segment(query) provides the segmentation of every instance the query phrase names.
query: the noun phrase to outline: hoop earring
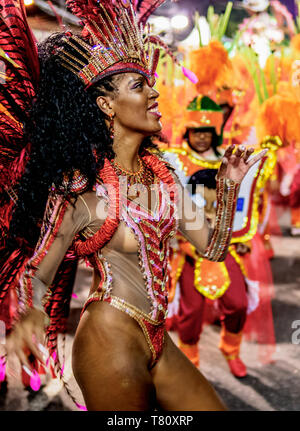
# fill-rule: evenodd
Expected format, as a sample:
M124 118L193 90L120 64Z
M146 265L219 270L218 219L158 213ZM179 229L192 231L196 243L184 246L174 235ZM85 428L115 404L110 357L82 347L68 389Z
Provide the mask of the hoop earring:
M109 135L112 140L114 139L114 114L109 114L109 123L110 121L109 128Z

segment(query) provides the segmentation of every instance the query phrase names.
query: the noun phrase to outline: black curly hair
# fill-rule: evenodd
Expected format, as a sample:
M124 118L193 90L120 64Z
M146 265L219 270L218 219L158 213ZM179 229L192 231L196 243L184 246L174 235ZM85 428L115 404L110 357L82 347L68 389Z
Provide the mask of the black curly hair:
M75 171L79 171L88 180L88 188L92 189L95 183L97 173L103 166L105 158L111 159L115 156L113 151L111 139L105 121L105 114L97 107L96 100L98 96L110 94L114 96L117 92L118 74L103 79L86 90L80 80L75 74L63 67L57 53L64 43L65 33L57 33L52 35L39 45L39 56L41 68L40 82L37 94L32 106L28 121L24 125L25 136L30 144L30 158L26 166L25 172L17 188L18 201L13 213L10 225L9 240L10 247L17 243L24 243L33 248L37 242L49 191L54 184L57 193L62 193L67 200L74 197L70 191L70 187ZM156 146L152 141L152 137L146 137L143 142L140 151ZM64 181L65 176L70 180L66 185ZM97 153L97 160L93 154Z

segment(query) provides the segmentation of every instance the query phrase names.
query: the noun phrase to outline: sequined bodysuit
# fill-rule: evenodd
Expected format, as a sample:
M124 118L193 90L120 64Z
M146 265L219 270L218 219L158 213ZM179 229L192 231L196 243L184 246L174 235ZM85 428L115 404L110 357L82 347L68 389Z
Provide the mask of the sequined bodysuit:
M97 267L100 275L100 282L96 291L90 295L83 308L82 314L90 302L101 300L128 314L138 322L144 334L152 354L152 366L156 363L161 354L163 345L164 324L167 313L168 303L168 291L167 287L168 279L169 240L175 233L177 229L177 221L174 213L176 209L167 198L163 189L165 185L161 182L155 184L156 196L155 208L153 212L148 210L143 206L123 197L121 207L120 226L111 242L94 256L91 263ZM127 245L127 250L133 246L133 253L120 252L119 239L123 234ZM105 191L98 186L98 194L105 199Z
M93 301L104 301L135 319L142 329L152 354L152 366L156 363L162 353L164 332L164 323L167 312L168 300L167 296L169 241L178 229L197 250L209 259L224 259L231 235L231 228L238 189L238 184L222 179L217 187L218 195L217 220L211 242L208 241L209 229L207 222L187 193L162 161L151 155L143 158L144 162L148 164L154 174L153 205L149 206L148 193L142 193L133 200L126 194L119 193L109 194L109 187L116 176L109 162L106 162L110 173L106 178L106 183L98 182L94 191L82 192L75 203L67 201L54 192L50 195L46 210L45 220L49 219L52 225L44 223L34 255L29 261L20 282L20 303L31 304L30 296L33 291L33 304L41 304L43 297L45 303L51 294L51 285L61 263L74 244L77 253L85 256L94 268L94 280L90 293L83 310ZM111 219L111 209L118 206L118 217ZM164 187L172 186L180 190L180 194ZM74 186L76 191L81 189L80 181ZM177 218L178 208L180 213Z

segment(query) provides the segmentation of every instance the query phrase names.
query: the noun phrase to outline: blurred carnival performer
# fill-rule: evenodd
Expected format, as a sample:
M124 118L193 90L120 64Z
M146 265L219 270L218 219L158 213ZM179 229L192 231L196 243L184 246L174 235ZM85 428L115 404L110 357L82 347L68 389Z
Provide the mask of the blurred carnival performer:
M283 94L278 93L270 97L264 101L259 110L256 122L256 129L259 139L273 141L273 145L278 147L276 161L276 165L268 189L268 195L265 199L270 201L273 207L278 209L285 208L290 211L290 215L291 235L300 235L300 190L299 186L300 146L300 134L298 125L300 117L300 103L295 94L291 88L285 89ZM265 224L265 230L270 229L275 222L270 217ZM276 218L276 214L274 210L272 218ZM265 203L263 207L268 207Z
M247 373L246 368L239 356L240 345L242 340L242 331L246 320L247 304L246 287L243 273L230 252L223 263L209 262L202 258L195 249L181 234L177 236L179 250L174 257L172 274L176 273L176 278L179 278L180 294L178 314L173 317L171 325L172 329L176 329L179 335L179 347L191 360L195 365L199 367L199 348L198 344L204 321L206 297L212 300L219 298L219 307L222 314L222 330L220 348L227 360L231 371L236 377L244 377ZM215 178L217 169L205 169L205 167L217 167L221 158L222 131L224 122L222 108L208 97L199 96L189 104L185 117L187 122L183 146L184 150L173 154L168 152L168 160L177 168L176 172L184 184L192 185L192 194L199 208L205 208L206 217L214 226L215 214L216 190ZM199 273L202 282L196 283L195 272ZM211 283L204 283L203 276L207 282L211 277ZM182 265L175 265L180 261ZM199 183L198 193L196 190Z
M227 360L231 372L237 377L244 377L247 373L246 367L239 355L245 325L247 320L247 333L251 333L252 339L268 344L270 352L260 356L265 363L269 361L275 343L271 305L272 276L270 266L263 247L256 245L262 243L256 233L258 221L257 209L250 202L258 202L258 191L262 190L267 176L272 170L272 166L265 165L263 170L261 165L256 172L251 175L258 178L256 182L250 182L248 188L244 189L238 204L239 219L253 219L247 226L238 230L224 262L217 263L208 261L198 254L195 248L179 233L175 244L171 261L171 295L170 314L168 321L168 328L178 331L180 349L188 356L195 365L199 367L199 340L203 325L207 318L206 313L207 303L211 305L217 300L213 307L219 311L208 318L209 322L216 318L220 318L222 326L221 337L219 347ZM187 187L192 186L189 191L198 207L205 208L206 216L214 225L215 215L216 191L215 177L221 156L219 147L222 143L223 115L221 107L208 97L199 96L190 103L184 116L186 124L182 148L170 148L165 151L165 155L174 167L179 178ZM264 268L259 275L253 262L264 262ZM262 321L262 311L266 317ZM254 325L252 320L257 320ZM247 207L248 213L244 213Z

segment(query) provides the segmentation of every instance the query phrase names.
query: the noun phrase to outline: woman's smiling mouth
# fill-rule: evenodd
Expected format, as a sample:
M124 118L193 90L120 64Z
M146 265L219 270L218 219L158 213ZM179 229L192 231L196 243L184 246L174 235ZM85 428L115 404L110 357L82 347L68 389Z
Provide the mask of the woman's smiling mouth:
M163 115L159 112L158 108L158 104L156 101L155 103L151 105L148 109L149 112L159 118Z

